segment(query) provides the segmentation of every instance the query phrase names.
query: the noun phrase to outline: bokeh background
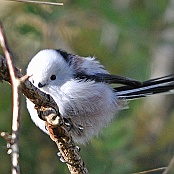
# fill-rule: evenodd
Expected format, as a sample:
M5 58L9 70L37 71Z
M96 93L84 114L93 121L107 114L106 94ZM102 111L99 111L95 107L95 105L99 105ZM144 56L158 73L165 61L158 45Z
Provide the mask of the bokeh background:
M12 2L0 0L0 19L2 22L8 38L9 44L14 56L16 66L22 69L24 74L28 63L35 53L44 48L60 48L72 53L84 56L94 56L112 73L130 77L141 81L174 73L174 0L94 0L62 0L65 6L51 6ZM91 142L81 146L81 155L86 164L89 171L93 174L127 174L167 166L169 163L174 153L174 128L173 95L161 96L162 95L129 102L129 109L123 110L111 124L98 137L94 137ZM69 173L65 164L62 164L57 156L57 148L50 138L39 130L31 121L25 105L25 97L21 95L21 123L20 146L20 159L21 173L30 174L46 174ZM0 84L0 131L11 131L11 116L12 111L11 87L5 82ZM10 173L11 167L10 156L6 154L6 143L4 139L0 138L0 173Z

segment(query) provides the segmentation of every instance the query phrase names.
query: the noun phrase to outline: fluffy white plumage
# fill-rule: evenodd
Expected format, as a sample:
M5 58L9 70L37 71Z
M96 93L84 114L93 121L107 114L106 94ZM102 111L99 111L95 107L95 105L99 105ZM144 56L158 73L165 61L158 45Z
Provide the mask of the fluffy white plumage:
M85 72L89 74L102 73L107 73L107 71L103 69L103 66L99 64L99 62L90 57L84 58L77 57L75 60L71 59L71 65L66 61L58 51L54 50L42 50L32 59L28 66L27 71L27 75L32 76L28 79L37 87L40 82L44 86L39 89L44 92L51 95L56 102L59 108L59 111L63 117L72 119L73 124L71 129L72 135L75 141L82 143L90 139L90 137L99 133L100 129L107 125L113 118L115 114L118 110L122 108L112 88L108 85L102 82L97 82L97 83L93 80L86 80L74 79L74 71L78 71ZM37 112L34 108L34 104L27 100L27 107L32 119L39 128L46 132L45 126L45 122L37 116ZM57 76L55 80L50 79L53 75ZM78 128L83 126L83 129Z
M79 143L83 143L89 140L93 135L97 135L101 129L110 123L116 113L125 106L125 102L122 102L122 99L129 99L136 98L152 94L169 91L174 88L173 81L173 75L147 81L142 84L134 80L114 75L109 74L100 63L93 58L89 57L86 58L75 55L69 54L61 50L56 50L50 49L48 50L42 50L33 57L28 66L27 71L27 75L30 76L29 80L37 87L44 92L51 95L57 104L61 115L68 120L71 120L71 127L70 131L74 140ZM37 112L34 108L34 104L27 100L27 107L33 121L39 128L45 132L48 132L45 128L45 122L38 117ZM113 89L109 84L118 83L124 84L124 86Z

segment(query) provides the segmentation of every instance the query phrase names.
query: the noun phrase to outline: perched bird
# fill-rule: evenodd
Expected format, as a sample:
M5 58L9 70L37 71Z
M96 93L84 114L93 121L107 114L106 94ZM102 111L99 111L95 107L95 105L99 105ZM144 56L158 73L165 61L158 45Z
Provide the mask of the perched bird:
M90 139L93 135L97 135L103 127L107 126L118 112L118 111L127 107L126 101L128 100L151 95L158 93L169 92L174 88L174 76L172 75L146 81L141 83L141 82L128 78L109 74L99 62L93 57L81 57L77 55L70 54L62 50L45 49L47 50L42 50L33 57L28 66L27 70L27 74L31 83L42 91L52 96L59 108L60 113L64 119L68 120L71 125L70 132L74 140L79 143L84 143ZM37 112L34 107L34 104L27 99L27 107L32 119L37 126L45 132L47 132L45 126L45 122L38 117ZM110 84L122 84L122 86L116 87L111 87Z

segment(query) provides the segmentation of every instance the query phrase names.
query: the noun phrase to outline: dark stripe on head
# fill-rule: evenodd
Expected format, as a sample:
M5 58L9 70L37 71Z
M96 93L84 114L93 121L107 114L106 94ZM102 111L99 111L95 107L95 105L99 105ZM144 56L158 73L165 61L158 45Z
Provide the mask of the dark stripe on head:
M66 62L70 63L70 62L71 58L70 60L71 54L67 53L67 52L60 49L55 50L60 54L61 54L61 55L65 60Z

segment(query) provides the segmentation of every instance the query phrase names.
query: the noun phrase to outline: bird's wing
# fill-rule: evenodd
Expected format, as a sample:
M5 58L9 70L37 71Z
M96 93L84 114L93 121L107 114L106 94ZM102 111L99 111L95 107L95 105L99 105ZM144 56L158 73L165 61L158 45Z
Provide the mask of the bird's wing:
M133 79L129 78L116 75L109 74L99 73L93 74L91 75L83 73L79 73L77 74L76 74L75 78L81 79L84 80L93 80L97 82L104 82L110 84L121 84L133 86L140 86L142 83Z

